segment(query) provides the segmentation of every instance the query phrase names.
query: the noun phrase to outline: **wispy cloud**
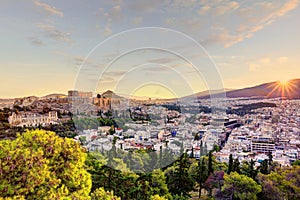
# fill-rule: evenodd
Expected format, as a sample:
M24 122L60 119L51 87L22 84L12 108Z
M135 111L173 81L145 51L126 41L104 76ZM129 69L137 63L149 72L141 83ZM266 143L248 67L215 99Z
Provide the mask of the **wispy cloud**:
M45 45L43 41L37 37L28 37L28 39L32 45L39 46L44 46Z
M127 73L127 71L106 71L103 75L115 77L116 76L121 76Z
M117 23L123 20L122 8L120 4L123 2L121 1L117 1L118 4L115 5L109 9L105 10L105 9L101 7L98 9L98 13L101 17L105 19L105 24L106 24L102 29L102 33L104 36L108 36L112 34L113 32L111 27L112 23Z
M201 42L202 45L206 46L216 44L223 44L225 48L229 47L236 43L243 41L245 37L241 34L236 34L230 33L228 29L222 27L218 30L215 30L215 33L212 34L202 41Z
M228 47L236 43L244 40L244 39L252 37L254 33L258 31L271 24L279 18L285 15L290 11L296 8L299 4L299 0L288 0L282 5L278 3L262 2L257 3L252 6L253 7L248 7L240 10L238 14L242 16L247 20L243 23L245 24L240 24L236 31L236 40L231 41L231 43L225 43L223 46ZM257 15L255 14L258 10L263 10L264 12L263 11L264 16ZM253 16L260 16L256 20Z
M72 59L75 65L79 65L79 66L83 64L84 63L88 63L88 59L87 61L86 57L80 56L71 56Z
M175 0L170 4L171 12L178 12L184 8L191 10L194 14L184 15L177 17L170 15L164 19L165 24L170 27L182 28L184 30L188 30L188 32L192 32L198 35L200 41L205 45L220 44L227 48L237 43L244 41L245 39L253 37L253 34L271 24L279 18L284 16L299 5L299 0L290 0L270 2L268 1L251 1L247 2L243 1L217 0L208 1L204 0L197 1L193 0ZM206 23L208 18L210 19L210 24ZM199 30L203 30L202 33L199 34Z
M45 36L59 42L73 43L72 39L70 38L71 34L72 33L66 32L64 32L58 29L53 25L51 24L41 23L37 23L36 26L41 30L42 30Z
M40 8L48 14L52 15L56 15L62 17L64 16L63 12L54 7L47 4L39 1L40 0L34 0L34 2L33 0L34 4Z
M221 5L218 6L214 5L215 6L212 10L214 15L224 15L225 13L232 12L236 10L240 7L240 4L236 1L223 1L223 5L221 2Z
M248 68L250 72L254 72L260 70L264 67L269 67L272 61L271 58L267 57L261 57L263 58L253 60L253 61L246 63L248 64Z
M160 65L156 66L151 66L143 68L143 71L154 73L158 73L170 71L170 68L166 66Z
M165 58L160 58L148 60L149 63L154 63L165 64L173 62L174 60L178 60L180 58L176 58L164 57Z

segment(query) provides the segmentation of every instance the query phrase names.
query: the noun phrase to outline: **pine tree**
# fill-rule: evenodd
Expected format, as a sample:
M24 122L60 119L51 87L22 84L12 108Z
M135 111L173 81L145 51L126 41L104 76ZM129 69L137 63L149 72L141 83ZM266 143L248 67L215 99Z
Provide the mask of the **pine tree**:
M171 172L166 174L167 178L167 183L169 190L173 195L177 195L185 197L185 198L190 197L189 193L193 190L194 184L193 180L191 176L188 171L191 163L190 162L187 154L185 153L176 161L175 166Z
M89 195L92 184L90 175L85 169L86 154L80 144L71 139L58 137L54 132L39 130L27 131L21 135L18 133L16 140L1 140L0 143L0 192L0 199L7 197L19 196L23 196L27 199L89 199ZM13 199L19 199L18 197Z
M251 178L244 175L241 175L236 172L232 172L231 174L227 175L224 176L224 184L222 188L222 190L225 195L230 197L230 199L231 199L252 200L257 199L257 194L258 194L262 191L262 187L252 179Z

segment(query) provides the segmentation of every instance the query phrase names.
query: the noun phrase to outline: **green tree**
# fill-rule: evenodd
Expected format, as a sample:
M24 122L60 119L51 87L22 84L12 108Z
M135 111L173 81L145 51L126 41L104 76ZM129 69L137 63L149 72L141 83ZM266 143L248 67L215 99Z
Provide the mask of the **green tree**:
M52 132L37 130L32 131L27 131L21 135L19 134L15 140L4 140L0 141L0 161L1 165L0 174L0 196L5 197L12 197L16 195L26 196L26 199L39 199L48 198L52 199L61 198L69 199L73 198L80 199L89 199L89 195L91 187L91 179L90 175L84 168L84 164L86 155L80 144L71 139L58 137Z
M291 163L293 164L290 165L295 166L300 166L300 160L297 160Z
M190 196L189 192L193 190L194 188L194 183L190 173L188 173L189 168L191 164L188 157L186 153L184 153L175 163L174 167L171 167L171 170L166 170L165 174L166 176L166 181L169 190L172 195L177 195L186 197L190 197Z
M257 194L261 192L261 186L258 184L252 179L244 175L241 175L236 172L233 172L228 175L224 175L224 184L222 188L223 193L231 197L238 198L242 200L253 200L257 199Z
M271 166L273 162L273 156L271 151L269 151L268 154L268 165Z
M232 172L233 168L233 157L231 153L229 156L229 161L228 165L227 174L230 174Z
M168 187L166 183L166 177L163 171L159 169L157 169L151 172L151 179L150 183L152 194L155 194L165 198L170 199L171 197L169 196L171 196L169 192Z
M160 196L156 194L156 195L151 196L150 199L151 200L168 200L164 197L160 197Z
M103 189L105 188L99 188L95 190L91 195L91 200L120 200L122 199L116 196L114 196L113 192L108 192Z
M190 153L190 158L194 158L194 149L192 145L191 155Z
M199 133L196 133L194 139L194 140L199 141L200 139Z
M232 171L239 173L240 173L240 163L238 159L239 158L236 158L233 163Z
M261 183L263 189L260 198L268 200L269 199L283 199L296 200L300 199L300 166L295 166L291 167L287 167L280 169L276 172L272 172L268 175L260 174L258 178L260 183Z
M269 172L268 159L266 159L262 161L259 168L261 173L264 174L268 174Z
M262 191L259 195L259 199L269 200L278 199L287 199L286 196L286 191L284 191L283 184L283 178L280 174L276 173L272 173L268 175L260 174L258 176L259 183L262 185Z
M214 172L213 166L213 162L212 151L210 151L208 155L208 174L210 174Z
M196 180L197 182L199 187L198 191L199 199L201 198L203 185L207 179L208 177L208 172L206 166L206 164L203 156L202 159L199 159L198 164L198 169L196 175Z
M151 181L151 173L145 174L141 173L137 179L135 183L135 191L134 193L135 199L149 199L149 198L152 194L150 183Z
M213 147L213 151L218 152L221 150L220 146L215 144Z
M252 158L250 161L249 168L249 177L253 179L254 180L256 180L256 175L257 177L258 170L255 169L255 162Z
M209 197L212 197L212 193L215 188L216 190L214 197L217 198L223 198L221 189L223 184L225 171L215 171L214 173L210 174L205 183L204 186L208 191L209 195Z
M255 160L254 162L252 158L249 163L248 161L243 161L241 167L241 173L253 179L254 180L256 180L256 177L258 173L258 171L259 170L255 169Z

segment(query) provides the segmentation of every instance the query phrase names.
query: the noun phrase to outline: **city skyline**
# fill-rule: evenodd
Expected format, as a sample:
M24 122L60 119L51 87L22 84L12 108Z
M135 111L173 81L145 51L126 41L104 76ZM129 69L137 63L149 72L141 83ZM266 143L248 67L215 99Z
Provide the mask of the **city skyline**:
M69 92L74 91L86 93L90 93L94 97L101 96L104 94L111 96L111 92L115 97L119 97L123 98L141 100L147 100L151 99L153 100L157 99L157 100L161 99L162 100L184 98L190 97L194 98L198 96L198 97L203 98L209 98L209 95L219 94L226 98L226 94L229 94L229 98L231 98L230 93L235 92L246 91L249 96L242 96L246 93L242 92L239 97L250 97L252 94L252 97L260 97L256 95L257 89L261 90L265 90L265 98L285 97L293 99L294 98L298 99L297 95L298 85L300 78L296 78L289 80L279 80L266 83L261 83L247 87L241 88L225 88L213 90L205 90L195 93L191 93L185 96L176 96L174 92L158 84L149 85L145 84L138 88L130 94L121 93L117 93L113 90L108 89L103 91L90 91L71 89L61 92L49 92L45 94L39 96L35 95L22 96L18 96L7 98L0 98L1 99L14 99L30 97L50 98L50 96L62 96L60 97L67 96ZM159 94L163 92L163 95ZM145 90L147 92L145 95ZM263 93L260 94L263 96Z
M253 1L249 2L245 1L155 1L151 3L128 1L115 1L109 2L101 1L33 1L2 1L0 11L2 25L1 36L1 58L0 98L19 97L35 95L42 96L51 93L63 93L68 90L75 89L79 71L82 66L97 66L91 69L98 71L104 68L107 61L115 58L120 47L115 46L110 49L105 49L105 56L97 57L99 52L90 53L98 44L120 33L137 28L150 27L160 27L177 31L190 37L199 43L205 51L201 52L194 49L185 41L176 42L164 46L171 45L175 52L185 48L186 57L190 57L208 54L206 58L210 66L216 67L222 81L215 86L222 85L226 88L235 89L253 86L262 83L276 81L282 81L300 77L299 62L299 41L298 36L300 31L298 20L300 16L299 1L293 0L270 2ZM121 93L136 94L140 96L153 95L158 92L162 96L171 92L175 89L175 96L183 96L188 93L220 88L207 86L207 79L211 78L200 73L194 76L190 68L190 64L167 52L143 50L122 57L120 61L110 66L111 70L99 77L94 91L114 90ZM178 81L181 77L186 82L185 87L178 87ZM142 63L147 64L132 71L133 67ZM124 43L124 49L132 50L129 44ZM157 43L161 42L161 38L157 36ZM135 35L136 39L143 36ZM155 83L154 78L160 80Z

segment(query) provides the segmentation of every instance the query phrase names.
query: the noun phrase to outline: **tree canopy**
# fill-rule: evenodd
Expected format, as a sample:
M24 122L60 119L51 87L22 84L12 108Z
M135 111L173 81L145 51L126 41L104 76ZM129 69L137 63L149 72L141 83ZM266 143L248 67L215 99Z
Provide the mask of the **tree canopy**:
M85 170L84 165L86 155L80 144L71 139L58 137L55 133L41 130L24 132L21 136L20 133L15 140L4 140L0 141L0 158L1 162L0 175L0 195L3 197L13 197L17 195L25 197L27 199L41 199L48 198L53 199L58 198L73 199L71 198L84 199L88 199L91 186L91 181L90 174Z
M242 200L253 200L257 199L257 194L261 192L261 186L252 179L251 178L244 175L241 175L236 172L231 172L228 176L227 173L224 177L224 185L222 189L225 194L235 198L238 198Z

